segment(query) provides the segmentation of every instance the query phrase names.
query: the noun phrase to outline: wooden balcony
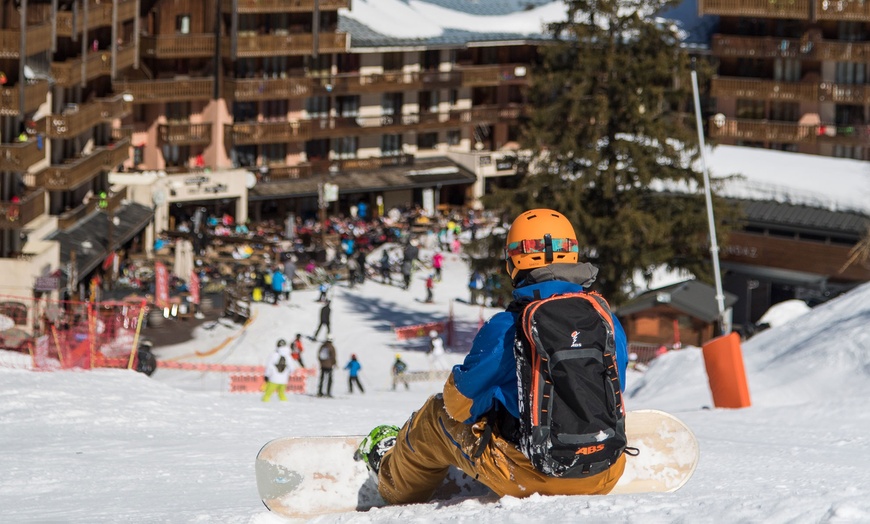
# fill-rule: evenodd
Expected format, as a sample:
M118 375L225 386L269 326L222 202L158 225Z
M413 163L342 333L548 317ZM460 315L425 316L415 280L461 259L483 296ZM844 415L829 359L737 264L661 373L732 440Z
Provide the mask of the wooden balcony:
M240 34L236 37L236 51L234 56L232 52L232 39L225 39L222 44L222 52L224 56L232 58L240 58L264 56L284 56L289 55L304 56L313 54L314 38L312 34ZM349 42L347 33L323 33L318 36L318 52L324 54L346 52Z
M870 6L864 2L852 1L838 1L815 0L815 12L817 20L830 20L845 21L866 22L870 21Z
M112 140L117 142L125 139L130 140L132 139L133 131L133 126L129 125L115 128L112 128L111 132L111 136Z
M791 39L771 37L760 37L725 35L713 35L711 49L714 56L725 57L756 58L795 58L808 60L853 61L870 61L870 42L850 42L830 40L820 40L811 42L795 38Z
M57 24L57 35L71 37L82 32L86 23L88 31L100 27L111 27L112 21L112 2L101 2L97 0L91 0L87 6L87 14L85 18L84 6L83 2L76 2L74 9L67 11L58 11L56 16ZM119 0L117 22L123 22L136 17L136 0Z
M58 85L65 87L72 87L101 76L111 74L111 51L105 50L106 51L89 52L85 58L78 57L61 62L51 62L51 68L52 76L54 77Z
M116 70L122 70L133 66L137 58L135 45L127 45L117 51L116 64L115 63Z
M719 127L710 119L708 123L709 136L714 139L726 138L743 141L754 142L797 143L814 144L818 135L818 125L805 125L787 122L778 122L763 120L737 119L726 119L725 124Z
M332 166L336 166L341 171L368 171L397 166L409 166L414 164L414 156L406 154L401 155L376 157L361 159L352 159L328 161L329 160L309 162L293 165L270 165L269 175L271 180L309 178L316 175L327 174Z
M24 84L24 111L27 112L35 111L41 104L45 103L49 88L48 82L44 80L37 81L29 81ZM21 84L0 88L0 115L9 116L16 116L20 114L20 95Z
M140 43L143 55L166 59L204 57L213 57L215 50L215 39L214 34L173 34L171 35L157 35L141 36Z
M101 107L101 116L104 121L109 121L122 118L132 113L132 102L125 100L124 99L123 95L117 95L113 97L98 99L98 101Z
M468 110L461 111L461 121L467 123L473 122L476 123L494 123L515 121L522 115L523 107L519 105L512 106L494 105L481 105Z
M308 13L314 11L315 0L238 0L235 3L238 13L242 14L265 13ZM321 11L334 11L340 8L345 8L349 9L351 5L351 0L319 0L318 7ZM232 13L234 9L234 0L222 0L221 5L222 12L228 13Z
M46 51L50 48L51 42L51 26L48 22L38 25L27 26L26 31L26 46L24 56L29 56ZM0 58L20 58L21 54L20 41L20 31L16 29L11 30L5 29L0 31Z
M224 93L227 98L243 101L266 100L297 98L305 98L311 96L312 90L312 80L304 77L291 77L287 78L232 79L226 79L224 85Z
M471 87L494 86L513 84L517 84L522 85L527 84L529 80L528 67L520 64L500 64L498 65L474 66L463 66L459 69L462 75L462 85ZM525 72L521 77L516 74L521 67Z
M0 171L7 171L24 172L35 163L45 158L45 151L39 149L37 140L31 139L26 142L22 142L7 144L6 143L0 144Z
M734 77L714 77L711 83L711 96L716 97L801 102L818 102L820 97L819 85L814 83L784 82L769 80L740 78Z
M225 124L225 135L236 145L249 145L269 143L294 142L301 142L311 139L311 126L310 122L291 121L293 122L272 122Z
M176 145L201 145L206 146L210 144L212 140L212 123L187 123L178 123L160 124L158 127L158 137L161 142Z
M109 171L115 170L121 164L130 158L130 153L129 149L131 145L131 140L128 138L123 138L107 146L102 147L103 151L102 156L104 161L103 164L104 170Z
M22 229L33 220L45 214L46 210L45 199L45 190L42 188L36 188L31 190L20 199L20 202L0 201L0 230L13 230Z
M766 18L776 18L806 20L810 19L810 0L698 0L698 14L703 15L717 15L722 16Z
M105 169L105 148L95 148L91 154L84 157L69 160L63 164L53 164L36 174L36 186L45 188L47 190L71 190L92 179Z
M195 100L210 100L213 95L213 88L214 80L210 77L204 78L181 78L157 80L134 81L117 81L112 84L115 92L129 93L134 97L133 104L140 104Z

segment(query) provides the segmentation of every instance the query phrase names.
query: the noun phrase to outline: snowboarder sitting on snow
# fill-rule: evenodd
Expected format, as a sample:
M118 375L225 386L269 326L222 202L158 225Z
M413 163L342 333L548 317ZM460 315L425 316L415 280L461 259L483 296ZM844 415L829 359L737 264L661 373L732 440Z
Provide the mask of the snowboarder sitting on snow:
M286 401L286 387L290 376L295 368L294 362L290 354L290 350L285 340L281 339L277 341L276 350L270 357L265 369L265 380L266 382L262 401L267 402L269 401L273 393L277 392L280 401Z
M401 429L394 426L378 426L364 439L355 454L377 475L379 494L390 504L426 502L444 479L452 464L491 489L499 496L527 497L534 494L550 495L607 494L616 484L625 468L625 457L621 453L613 460L598 464L603 469L578 478L551 476L539 471L521 450L521 425L520 400L514 346L518 311L509 309L494 316L479 331L463 364L454 367L440 394L431 396ZM578 249L575 231L566 217L552 210L536 209L521 214L513 223L508 233L505 252L506 268L515 288L514 299L543 299L560 294L581 292L594 281L598 269L587 263L578 263ZM616 367L623 386L627 359L625 335L616 318L612 316Z

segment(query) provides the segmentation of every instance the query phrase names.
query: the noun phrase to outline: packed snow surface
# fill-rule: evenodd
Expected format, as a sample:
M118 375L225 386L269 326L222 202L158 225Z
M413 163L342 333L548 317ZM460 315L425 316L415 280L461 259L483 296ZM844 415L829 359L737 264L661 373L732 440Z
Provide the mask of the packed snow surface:
M481 321L498 310L468 304L467 266L457 255L447 255L444 281L435 286L435 304L425 304L424 273L416 273L409 291L372 281L352 290L340 283L333 291L333 332L341 369L354 352L360 360L365 394L347 394L347 372L337 369L332 399L315 397L316 379L309 381L307 395L291 395L287 402L262 402L257 394L229 393L227 374L160 369L151 377L123 370L32 372L13 354L0 359L0 523L221 523L280 524L287 520L268 512L258 499L253 468L255 455L266 441L280 436L359 434L382 422L400 424L441 385L436 382L412 383L410 390L390 388L389 367L399 352L414 371L429 369L424 340L398 341L392 327L445 320L452 307L457 329L447 357L451 364L461 361ZM313 522L417 523L440 522L498 523L511 522L676 522L707 523L736 522L870 522L870 411L863 406L870 395L870 285L865 285L742 344L753 406L737 410L713 408L700 348L688 348L659 357L645 374L630 372L627 383L629 409L656 408L675 413L695 431L701 445L701 461L693 478L682 490L671 494L510 498L393 507L320 517ZM254 320L246 327L225 321L209 330L199 328L190 342L156 351L160 359L208 363L263 364L278 339L314 333L320 307L315 290L294 292L290 305L254 304ZM305 363L312 366L316 359L315 343L306 340Z

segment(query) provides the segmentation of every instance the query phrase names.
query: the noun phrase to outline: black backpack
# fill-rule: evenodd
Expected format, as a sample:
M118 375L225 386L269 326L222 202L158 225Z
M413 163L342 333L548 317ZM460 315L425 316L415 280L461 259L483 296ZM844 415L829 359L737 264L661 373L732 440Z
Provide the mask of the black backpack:
M593 293L569 293L538 300L513 303L508 310L519 311L514 348L519 386L519 447L539 472L552 477L581 478L600 473L611 467L626 449L625 417L617 364L613 321L608 304L600 295Z
M276 368L279 372L283 372L286 368L287 364L285 357L282 355L279 359L275 366Z

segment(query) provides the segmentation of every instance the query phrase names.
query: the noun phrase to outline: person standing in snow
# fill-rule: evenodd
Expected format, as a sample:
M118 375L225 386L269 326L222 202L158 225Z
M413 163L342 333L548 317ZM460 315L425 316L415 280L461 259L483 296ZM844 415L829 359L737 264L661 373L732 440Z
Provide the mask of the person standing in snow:
M435 272L434 277L436 281L440 282L442 279L442 275L443 257L442 253L439 251L433 255L432 262L432 266Z
M272 278L271 285L273 301L274 306L278 304L281 298L288 299L285 289L286 278L280 266L275 266L275 267L272 273Z
M277 341L276 349L270 357L265 368L265 387L262 402L268 402L275 391L280 401L286 401L286 387L290 376L295 368L295 364L291 356L289 347L287 345L285 340L281 339Z
M304 349L303 344L301 339L303 335L297 333L295 338L290 347L291 353L292 358L298 362L300 368L305 368L302 359L302 353Z
M326 340L321 346L318 353L318 357L321 370L318 385L317 397L332 397L331 391L332 387L333 371L337 361L335 348L332 342L332 338L328 336ZM326 386L324 393L324 385Z
M317 329L311 339L316 340L320 332L321 328L325 327L326 329L327 340L331 339L330 338L331 332L330 322L331 312L331 304L330 300L326 300L320 311L320 322Z
M349 372L348 385L348 392L352 395L355 383L362 394L364 393L364 389L359 379L359 373L362 366L358 361L356 355L352 353L350 361L346 365L344 369Z
M406 390L409 389L409 384L405 375L407 369L407 365L401 358L400 354L395 354L395 360L392 367L392 390L396 390L398 383L401 382L405 385Z
M434 287L434 276L430 274L426 279L425 284L427 295L425 301L427 303L432 303L434 299L433 293Z
M440 394L431 396L402 428L386 425L376 427L360 444L355 454L377 476L379 494L390 504L426 503L444 479L450 466L455 466L487 486L498 496L527 497L533 495L588 495L609 493L623 474L625 463L624 453L602 463L600 471L576 478L550 476L538 470L520 448L522 435L519 392L524 388L519 382L514 349L517 319L521 311L510 307L491 318L481 327L463 364L454 367ZM513 223L508 233L505 246L505 265L515 290L513 296L516 301L539 300L566 293L583 293L596 277L598 269L588 263L579 263L579 247L573 226L563 214L547 209L536 209L522 213ZM625 333L615 316L611 313L616 370L623 388L628 357Z
M443 340L435 329L429 332L429 348L428 353L430 364L430 370L442 370L446 369L443 359L445 352Z

